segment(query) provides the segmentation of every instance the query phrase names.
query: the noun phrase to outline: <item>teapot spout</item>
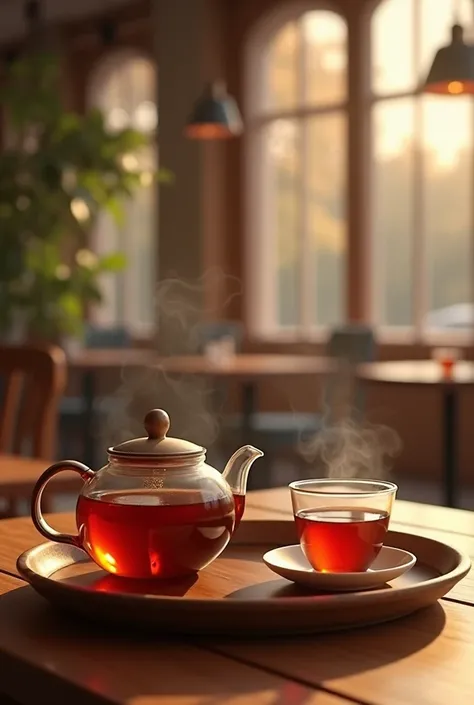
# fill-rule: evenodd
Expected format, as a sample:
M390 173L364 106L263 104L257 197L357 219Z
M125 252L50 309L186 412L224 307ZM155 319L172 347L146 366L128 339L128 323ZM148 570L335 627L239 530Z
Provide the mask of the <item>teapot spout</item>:
M234 495L245 495L247 486L247 481L250 468L254 461L265 454L262 451L250 445L246 445L237 450L230 458L223 472L223 476L230 486Z

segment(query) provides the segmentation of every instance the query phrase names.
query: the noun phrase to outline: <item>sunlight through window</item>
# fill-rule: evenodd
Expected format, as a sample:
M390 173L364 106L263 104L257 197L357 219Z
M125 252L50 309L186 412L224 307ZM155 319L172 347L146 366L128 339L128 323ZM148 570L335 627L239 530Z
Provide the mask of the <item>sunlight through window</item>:
M255 207L251 212L253 233L264 245L256 255L255 268L256 299L262 304L251 311L259 332L302 331L334 325L344 319L346 239L346 169L347 29L343 18L334 12L316 9L283 23L260 44L255 72L259 77L259 85L255 87L255 99L249 107L250 118L247 124L250 145L249 168Z
M376 323L386 328L413 329L419 338L437 328L440 332L469 326L450 312L471 301L472 223L473 163L472 137L474 123L473 104L469 97L450 98L419 94L418 89L427 72L436 50L448 42L455 9L459 10L459 19L468 29L474 25L474 7L471 0L383 0L374 13L372 24L372 88L375 99L372 115L373 148L372 207L374 261L374 286L373 315ZM463 84L453 80L449 90L453 95L463 94ZM399 39L402 34L406 38L401 52Z
M93 249L99 253L122 251L127 256L127 265L123 273L116 275L104 275L103 285L105 300L93 312L94 322L105 326L122 325L136 334L149 333L153 328L155 315L154 306L156 281L155 266L156 261L155 184L153 173L157 166L157 149L155 143L155 132L158 122L156 99L156 70L149 60L136 55L120 54L108 56L95 70L90 87L90 105L102 110L107 125L111 131L119 131L131 127L151 136L149 145L136 154L125 154L123 160L123 168L132 171L141 171L140 187L133 196L123 203L125 217L123 224L117 225L108 214L101 214L93 234Z

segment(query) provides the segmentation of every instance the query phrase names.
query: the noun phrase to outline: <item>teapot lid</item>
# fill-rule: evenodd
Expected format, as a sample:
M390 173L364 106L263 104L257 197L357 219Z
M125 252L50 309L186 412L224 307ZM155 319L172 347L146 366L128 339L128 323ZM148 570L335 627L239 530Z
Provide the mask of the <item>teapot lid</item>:
M144 421L144 426L148 436L125 441L107 450L110 456L122 458L128 456L132 456L136 459L140 456L145 459L176 460L180 459L187 460L199 457L205 453L205 448L185 440L166 436L170 426L170 419L166 411L159 409L153 409L146 414Z

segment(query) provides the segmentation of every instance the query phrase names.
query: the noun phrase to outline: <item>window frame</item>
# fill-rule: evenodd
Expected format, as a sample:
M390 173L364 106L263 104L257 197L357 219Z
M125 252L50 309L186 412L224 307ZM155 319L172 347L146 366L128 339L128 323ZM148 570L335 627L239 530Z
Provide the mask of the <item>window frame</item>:
M344 103L348 121L358 118L358 125L348 125L346 148L346 202L347 220L346 317L347 322L361 321L373 326L377 340L383 344L399 346L450 344L467 347L472 345L473 334L471 329L423 330L420 322L429 309L422 306L427 292L425 281L427 265L424 255L426 236L414 237L413 277L414 325L407 327L385 326L378 323L376 314L373 258L375 250L372 217L373 190L371 185L374 167L373 150L373 109L376 104L386 101L420 96L421 92L419 85L411 90L377 94L374 90L371 78L371 62L374 15L385 0L369 0L354 11L335 2L308 0L293 3L288 0L256 22L247 35L243 59L243 105L245 117L250 113L249 106L255 105L264 66L258 57L263 47L285 23L297 20L305 12L324 10L334 12L345 21L347 29L347 91ZM271 284L259 285L257 280L262 277L273 279L272 267L261 268L260 264L270 249L267 238L272 236L266 228L258 229L258 203L260 162L256 160L255 135L255 122L265 123L284 114L268 113L262 119L251 118L244 134L243 142L244 256L244 273L245 287L248 293L244 314L251 339L264 342L320 342L327 337L327 328L319 327L269 328L264 325L269 312L267 303L254 307L253 302L259 299L262 288L271 289ZM350 212L359 208L353 204L361 197L361 188L368 214ZM423 189L419 159L414 186L419 194ZM367 186L354 184L353 173L358 173ZM353 71L365 79L357 82L353 81ZM354 69L351 62L355 55L360 65ZM351 308L350 297L358 297L358 302ZM322 110L319 106L308 111L314 115ZM295 117L298 111L292 111L287 116ZM332 104L327 110L331 113L336 108ZM474 289L474 250L472 264ZM474 200L472 224L474 228Z
M371 295L369 318L380 340L389 344L394 343L426 344L431 345L444 344L448 341L461 347L472 345L472 332L471 328L438 330L427 330L423 325L423 319L429 313L428 298L428 272L429 268L426 256L427 234L424 227L423 210L424 187L423 170L424 157L423 149L413 148L413 198L414 206L412 214L413 242L413 260L411 265L413 326L387 326L377 322L375 296ZM414 143L423 129L422 122L422 100L423 92L421 86L423 75L419 74L417 82L411 90L400 90L392 92L376 92L371 79L369 88L368 101L372 138L373 134L373 110L376 105L406 98L413 99L414 119ZM420 40L419 31L421 24L420 3L415 0L413 7L414 30L413 35L413 47L415 75L419 64ZM383 5L386 0L376 0L373 4L368 21L370 25L370 51L373 45L373 25L376 13ZM371 171L375 169L374 158L374 140L370 139L370 163ZM474 240L471 256L471 279L474 287ZM372 254L376 249L374 233L371 231L371 246ZM474 229L474 202L471 211L471 229ZM371 277L372 292L374 288L375 268L372 268ZM370 208L372 214L373 192L371 192ZM474 103L473 105L473 136L474 134ZM474 166L474 144L473 146L473 168Z
M97 107L97 97L101 90L101 86L112 76L114 72L129 61L138 60L146 62L153 71L155 96L154 101L158 109L158 90L156 85L158 78L158 67L151 56L145 51L132 47L118 47L101 54L88 73L85 94L85 103L88 110ZM118 310L112 326L125 326L135 338L150 339L156 330L156 313L153 320L148 323L136 321L133 312L127 311L127 302L122 302L122 307L115 299L113 308ZM153 278L156 284L157 272L156 264L158 251L157 232L158 225L157 214L158 200L156 192L154 198L154 232L155 238L153 256L154 265ZM155 150L156 158L156 168L159 168L159 155L157 137L158 131L156 129L150 132L150 140ZM97 247L99 222L91 229L89 241L92 251ZM126 271L114 275L123 278L127 275ZM90 315L91 320L94 321L94 310Z
M245 130L243 138L244 252L244 275L248 294L244 313L250 337L257 340L273 340L293 342L299 340L320 342L327 337L328 326L312 324L309 319L310 313L305 302L309 300L307 292L310 282L309 275L301 277L302 284L298 292L300 322L293 326L268 325L267 321L274 318L275 302L274 267L262 267L261 263L275 252L270 227L259 227L266 211L258 206L265 181L262 177L263 161L258 155L262 145L260 137L262 129L280 119L300 120L304 127L304 117L336 114L344 116L346 133L345 186L344 200L347 212L349 193L348 167L349 143L349 20L343 9L333 2L303 0L295 3L286 2L268 13L255 24L247 38L244 54L244 86L243 109L245 120ZM256 113L254 106L258 104L258 98L265 75L265 65L261 58L266 46L287 23L296 22L307 12L326 11L336 14L346 25L346 88L344 100L329 104L296 106L292 109L275 110ZM298 265L304 272L307 259L301 254ZM298 147L298 153L304 155L304 134L307 130L301 130L303 145ZM346 263L348 259L348 244L349 232L346 218ZM301 165L303 189L305 181L305 159ZM302 238L307 234L307 227L302 227ZM301 65L298 72L299 80L304 69ZM267 280L264 284L257 284L263 277ZM304 222L305 207L300 214ZM255 300L259 301L259 307L252 305Z

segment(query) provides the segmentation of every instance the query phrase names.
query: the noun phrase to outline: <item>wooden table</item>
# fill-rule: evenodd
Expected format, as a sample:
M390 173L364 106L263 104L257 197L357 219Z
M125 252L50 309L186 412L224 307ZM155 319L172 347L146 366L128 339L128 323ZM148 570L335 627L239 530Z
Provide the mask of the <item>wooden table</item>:
M4 455L0 455L0 496L8 501L12 500L29 498L33 488L38 478L51 463L46 460L33 459L16 456ZM51 490L55 492L73 492L80 488L81 482L76 474L68 473L62 473L51 480Z
M448 378L444 376L439 362L434 360L408 360L400 361L369 363L362 365L358 368L358 377L368 383L417 386L421 388L428 386L437 386L442 394L443 406L443 437L444 499L446 506L451 507L457 506L458 483L458 390L460 385L474 385L474 363L466 361L457 362L454 368L452 376Z
M323 374L330 369L330 361L326 358L302 355L258 354L237 354L219 365L203 355L191 355L166 357L161 357L150 349L122 349L83 349L69 356L68 361L71 368L79 370L82 375L82 394L84 403L83 432L86 464L92 467L96 465L92 447L90 440L94 426L94 402L96 395L96 377L103 370L147 367L171 375L189 375L207 377L216 380L238 380L241 390L242 435L247 439L252 429L252 418L258 406L257 395L257 382L263 378L292 376L313 376Z
M2 692L21 705L221 705L467 705L472 702L474 686L474 581L471 573L437 605L395 622L347 632L294 640L250 641L183 641L137 638L99 632L76 620L59 615L18 578L15 566L17 554L41 540L27 519L0 521L0 700L3 704ZM474 513L399 501L395 507L392 527L438 538L474 556ZM282 518L292 519L288 490L280 489L249 494L246 515L250 519ZM73 517L58 514L51 520L60 530L72 530Z
M17 456L5 455L0 455L0 496L14 496L20 492L24 491L25 485L32 488L35 483L43 471L47 468L50 463L46 460L31 459Z

